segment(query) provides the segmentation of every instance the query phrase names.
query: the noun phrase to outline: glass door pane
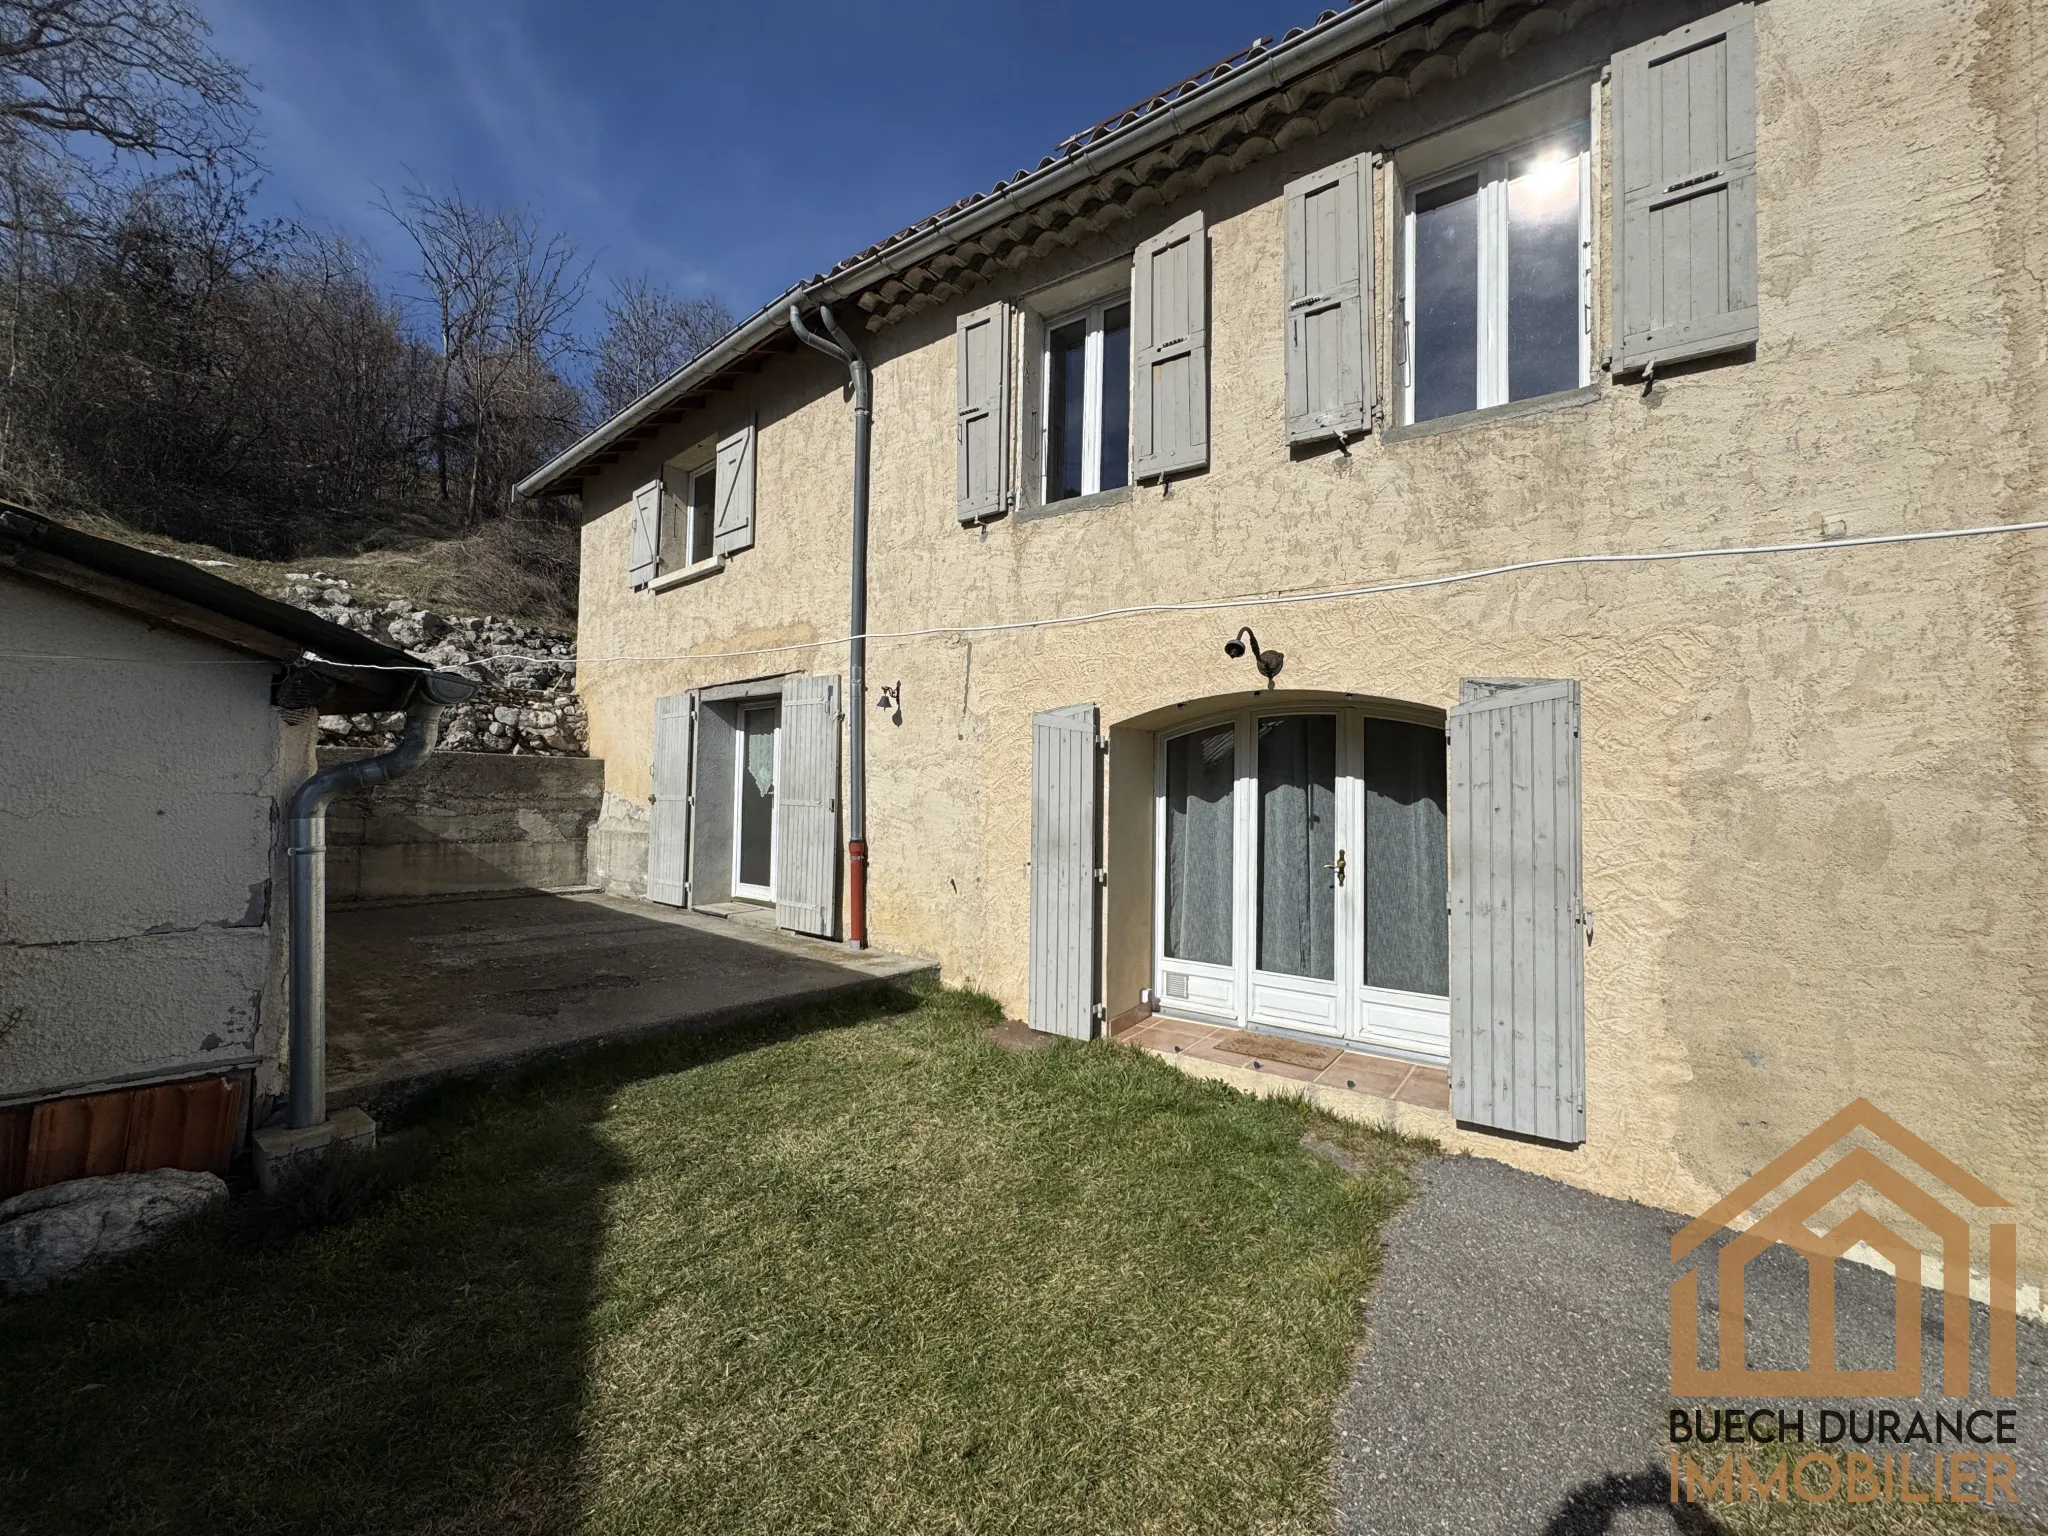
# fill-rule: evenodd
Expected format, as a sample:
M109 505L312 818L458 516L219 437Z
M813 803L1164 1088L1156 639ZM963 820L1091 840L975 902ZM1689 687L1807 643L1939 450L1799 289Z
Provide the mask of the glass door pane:
M770 706L743 710L741 717L740 777L736 814L736 883L758 889L771 888L775 787L775 752L779 707Z
M1228 966L1233 964L1235 724L1226 724L1168 740L1166 750L1164 893L1164 954L1170 958Z
M1259 835L1257 966L1266 972L1334 981L1335 831L1336 719L1329 715L1299 715L1259 720L1257 728Z
M1364 922L1364 978L1367 986L1440 996L1448 994L1447 839L1445 811L1446 750L1443 729L1369 717L1365 722L1365 844L1362 865Z

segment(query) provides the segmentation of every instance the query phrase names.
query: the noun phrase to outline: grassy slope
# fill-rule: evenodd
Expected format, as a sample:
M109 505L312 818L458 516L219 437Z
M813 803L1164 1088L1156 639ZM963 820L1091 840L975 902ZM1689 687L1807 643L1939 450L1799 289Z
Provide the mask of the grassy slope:
M1287 1532L1325 1529L1331 1404L1345 1378L1383 1224L1406 1194L1405 1150L1290 1103L1247 1100L1130 1052L1063 1044L1018 1056L981 1036L990 1008L950 992L897 1015L814 1014L783 1030L616 1050L550 1070L522 1087L450 1099L417 1130L440 1148L432 1169L389 1204L343 1228L250 1251L227 1243L224 1222L88 1281L0 1309L0 1528L47 1533L142 1530L744 1532ZM1360 1151L1367 1176L1352 1180L1299 1146L1305 1128Z
M354 555L331 554L284 561L267 561L230 555L214 547L137 531L107 520L80 518L77 523L89 531L175 558L229 564L204 567L215 574L275 598L291 574L318 571L347 579L360 602L376 603L400 596L451 617L482 617L488 612L503 618L573 633L574 623L562 613L517 611L528 603L494 601L492 593L478 591L477 568L480 552L472 541L461 539L413 539L400 548L380 549Z

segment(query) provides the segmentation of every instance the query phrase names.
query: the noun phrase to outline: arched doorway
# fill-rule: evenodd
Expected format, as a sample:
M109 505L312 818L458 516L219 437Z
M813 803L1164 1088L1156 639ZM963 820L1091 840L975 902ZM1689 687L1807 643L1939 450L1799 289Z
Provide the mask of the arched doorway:
M1449 1057L1449 957L1446 735L1442 711L1390 701L1346 701L1273 695L1176 719L1154 737L1152 971L1156 1007L1194 1020L1311 1036L1439 1064Z

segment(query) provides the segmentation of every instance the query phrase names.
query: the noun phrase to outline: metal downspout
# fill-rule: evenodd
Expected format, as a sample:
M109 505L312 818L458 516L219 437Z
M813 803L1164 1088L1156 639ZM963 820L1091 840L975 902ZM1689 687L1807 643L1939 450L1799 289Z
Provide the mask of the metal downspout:
M471 697L477 685L453 673L430 673L422 679L408 703L400 745L387 754L318 770L299 787L289 802L289 1127L296 1130L316 1126L326 1121L325 1012L326 809L333 796L341 790L391 781L411 772L431 751L443 709Z
M847 941L852 948L866 948L865 731L866 698L865 685L870 448L872 417L871 377L863 356L836 321L829 306L820 308L819 317L831 340L807 330L797 304L789 306L789 323L795 335L807 345L845 364L850 372L854 409L853 520L852 534L848 705L847 710L848 777L847 799L849 908Z

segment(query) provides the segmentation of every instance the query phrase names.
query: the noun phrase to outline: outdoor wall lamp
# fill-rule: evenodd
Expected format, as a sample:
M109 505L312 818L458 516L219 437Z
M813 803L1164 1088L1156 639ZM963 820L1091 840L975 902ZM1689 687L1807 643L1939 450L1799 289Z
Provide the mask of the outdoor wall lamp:
M1247 645L1259 671L1267 680L1270 689L1284 665L1284 653L1271 649L1262 649L1253 631L1248 627L1242 627L1234 638L1227 642L1224 648L1226 655L1232 659L1238 659L1246 655Z

